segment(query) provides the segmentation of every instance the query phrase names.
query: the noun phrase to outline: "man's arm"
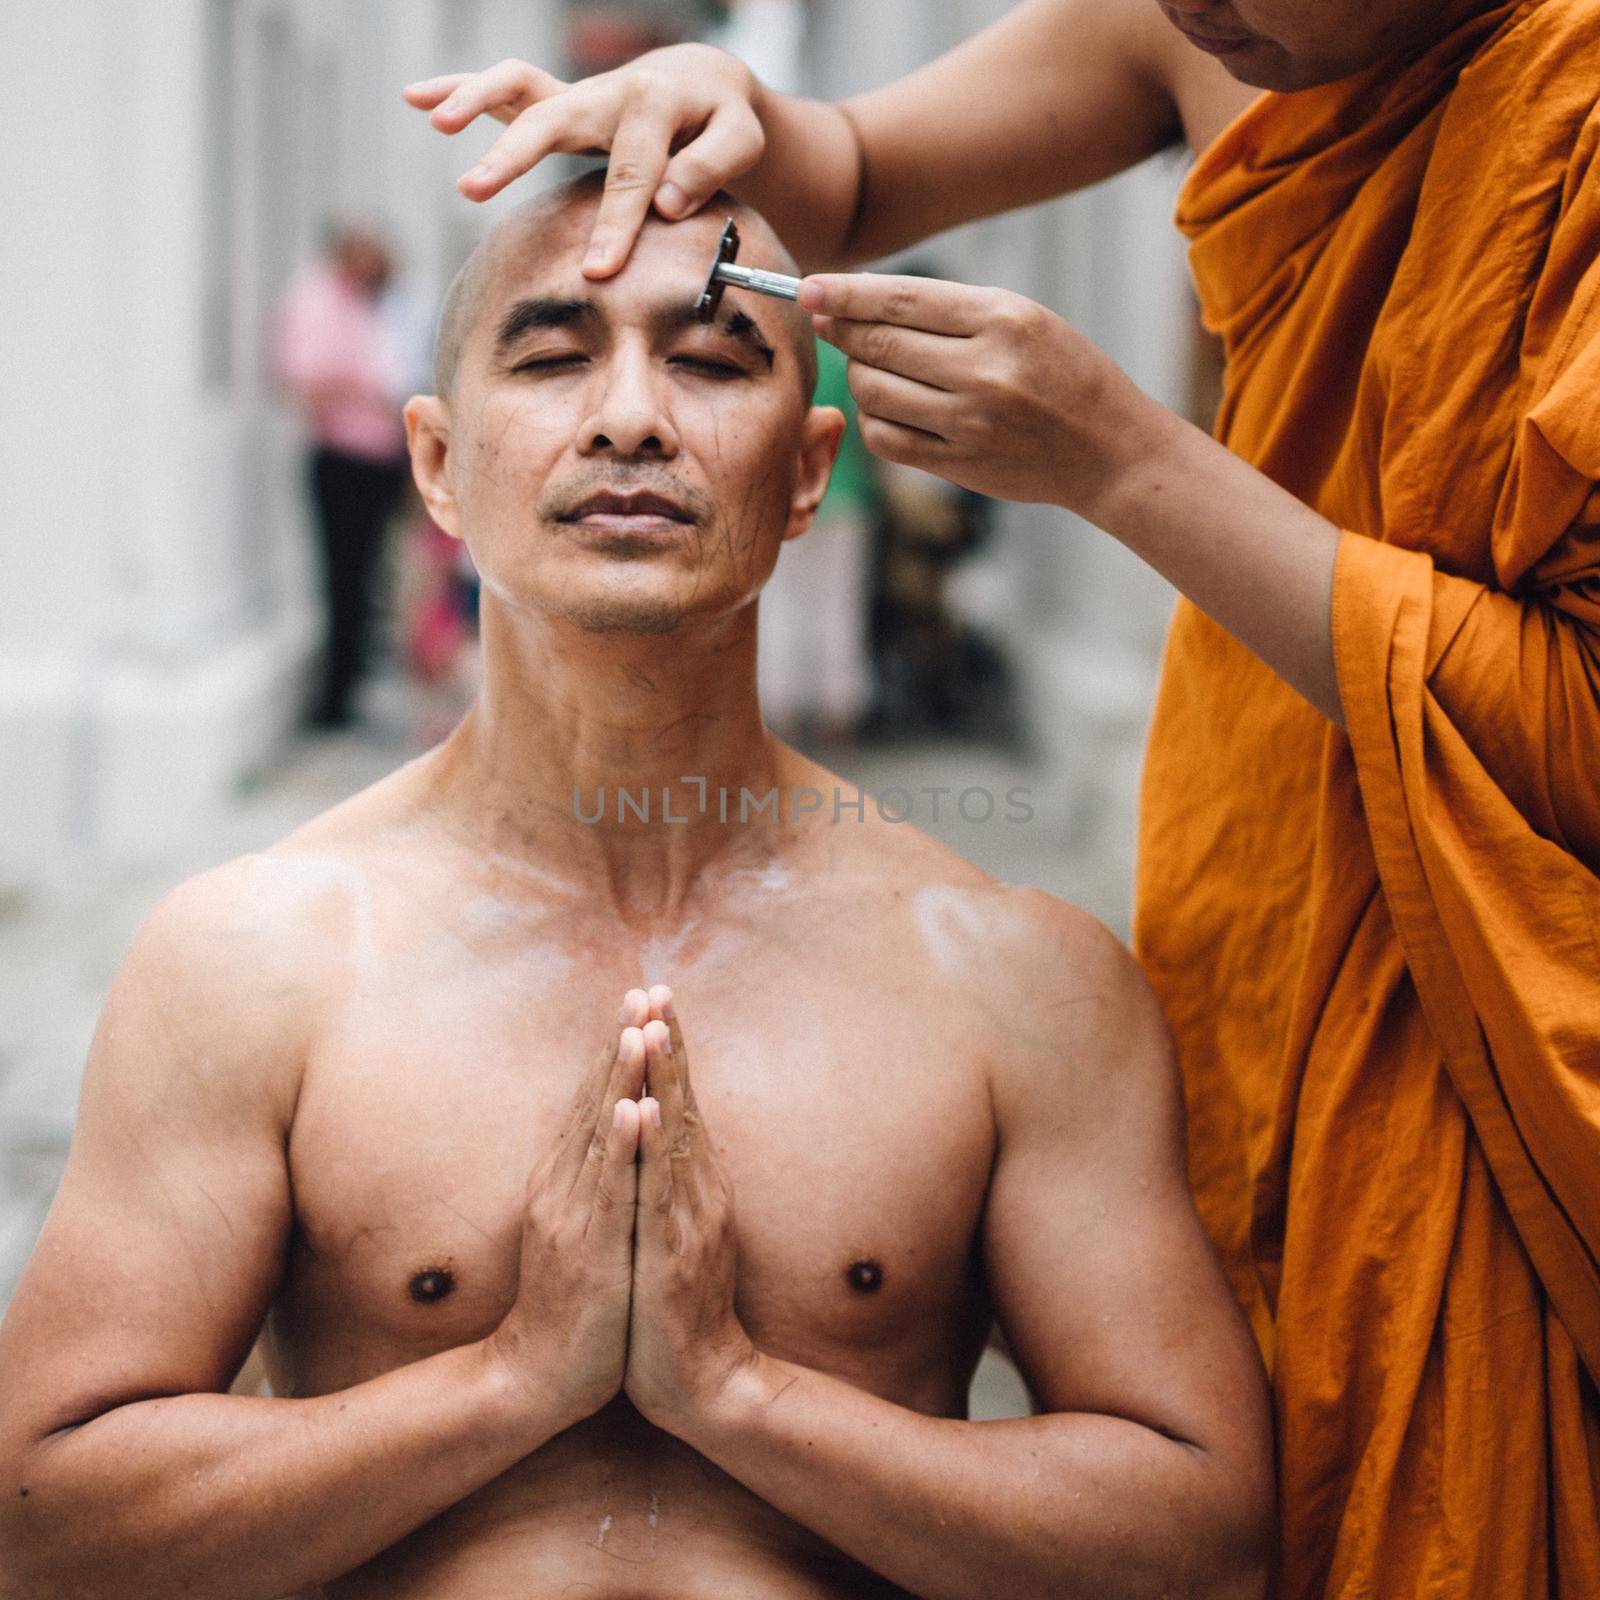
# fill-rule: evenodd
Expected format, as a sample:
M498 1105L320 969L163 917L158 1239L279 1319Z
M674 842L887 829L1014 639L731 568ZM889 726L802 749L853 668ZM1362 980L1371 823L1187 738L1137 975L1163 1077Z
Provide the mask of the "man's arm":
M553 152L604 149L611 157L585 271L598 278L620 269L651 206L670 219L692 214L722 187L764 213L807 272L835 268L884 255L956 224L1085 187L1137 163L1182 137L1176 102L1153 29L1167 26L1150 0L1028 0L995 24L905 79L838 104L770 92L740 61L706 45L681 45L648 53L625 67L568 85L527 62L511 60L477 73L446 75L411 85L405 95L442 132L455 135L486 114L508 126L458 186L472 200L486 201Z
M1258 1598L1263 1592L1272 1495L1269 1412L1259 1357L1200 1226L1184 1177L1181 1104L1166 1026L1134 960L1096 924L1036 891L1016 891L1025 907L1007 949L975 954L974 981L988 984L996 1037L993 1089L999 1146L983 1227L986 1267L1002 1323L1040 1415L982 1422L924 1416L797 1364L759 1354L680 1435L753 1491L879 1573L928 1600L964 1600L997 1592L1016 1597L1185 1595Z
M247 858L187 883L165 897L136 937L114 981L90 1051L69 1163L39 1241L0 1331L0 1593L6 1600L220 1594L267 1600L346 1572L510 1466L564 1424L552 1405L542 1417L484 1343L455 1348L340 1392L305 1400L228 1395L282 1271L291 1213L286 1147L313 996L286 958L307 943L262 912L261 858ZM334 941L314 958L337 963Z

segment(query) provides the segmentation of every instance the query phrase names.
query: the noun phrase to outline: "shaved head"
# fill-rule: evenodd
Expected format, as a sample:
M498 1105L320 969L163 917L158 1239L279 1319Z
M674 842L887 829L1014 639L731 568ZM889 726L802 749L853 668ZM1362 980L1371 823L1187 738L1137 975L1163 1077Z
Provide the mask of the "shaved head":
M506 261L539 256L542 248L562 238L562 226L573 213L596 208L604 189L605 169L596 169L528 199L502 215L482 238L448 287L438 323L434 359L435 394L448 401L454 392L463 352L480 318L489 291ZM799 277L798 265L764 217L725 192L717 192L699 212L735 216L741 231L741 260ZM781 309L784 329L790 334L806 402L810 400L817 378L815 338L808 313L788 302L772 302ZM651 216L645 221L645 228L676 226ZM706 267L709 273L712 258L708 251Z

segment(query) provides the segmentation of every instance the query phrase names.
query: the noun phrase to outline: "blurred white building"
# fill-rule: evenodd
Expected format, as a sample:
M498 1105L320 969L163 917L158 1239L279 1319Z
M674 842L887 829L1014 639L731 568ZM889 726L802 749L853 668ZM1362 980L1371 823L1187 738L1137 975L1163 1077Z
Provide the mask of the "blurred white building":
M333 215L371 220L396 244L410 292L431 304L494 211L462 200L453 182L491 138L482 128L446 141L400 100L408 80L516 55L558 66L567 10L555 0L57 0L0 8L0 56L7 64L3 331L8 365L0 599L0 890L156 853L201 827L283 746L319 635L295 421L263 370L268 321L280 290ZM1069 317L1162 401L1182 403L1191 311L1180 242L1169 221L1181 165L1166 157L1089 193L955 233L928 249L946 275L1020 289ZM973 591L1008 637L1050 754L1067 774L1086 728L1142 724L1169 592L1107 538L1041 507L1008 507L1002 540ZM1002 0L817 0L807 8L804 51L815 94L846 94L905 72L1008 9Z

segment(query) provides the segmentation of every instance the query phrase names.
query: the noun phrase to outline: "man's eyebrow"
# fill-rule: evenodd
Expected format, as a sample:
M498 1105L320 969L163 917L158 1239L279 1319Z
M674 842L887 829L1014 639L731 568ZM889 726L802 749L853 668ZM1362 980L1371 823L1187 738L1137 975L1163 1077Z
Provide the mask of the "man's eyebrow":
M723 328L730 336L747 342L762 355L768 368L773 367L774 353L751 318L743 312L733 311L724 321Z
M723 333L749 345L762 357L768 369L772 369L774 362L774 352L753 320L745 312L734 310L725 317L720 326ZM653 319L661 326L672 329L684 326L702 326L697 309L693 304L665 308Z
M593 300L534 297L519 300L510 309L500 323L495 342L496 354L505 353L526 333L532 329L562 327L595 319L598 309Z

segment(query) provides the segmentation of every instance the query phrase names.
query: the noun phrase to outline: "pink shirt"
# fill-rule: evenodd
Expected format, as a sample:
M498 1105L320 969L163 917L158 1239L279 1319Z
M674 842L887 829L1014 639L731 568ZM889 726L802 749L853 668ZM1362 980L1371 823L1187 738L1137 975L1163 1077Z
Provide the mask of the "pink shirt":
M319 263L298 273L283 297L275 330L274 365L280 379L308 411L308 429L314 444L368 459L391 460L405 453L405 430L400 410L405 373L401 349L376 300L367 296L332 263ZM329 384L340 386L336 396L313 399L316 390Z

